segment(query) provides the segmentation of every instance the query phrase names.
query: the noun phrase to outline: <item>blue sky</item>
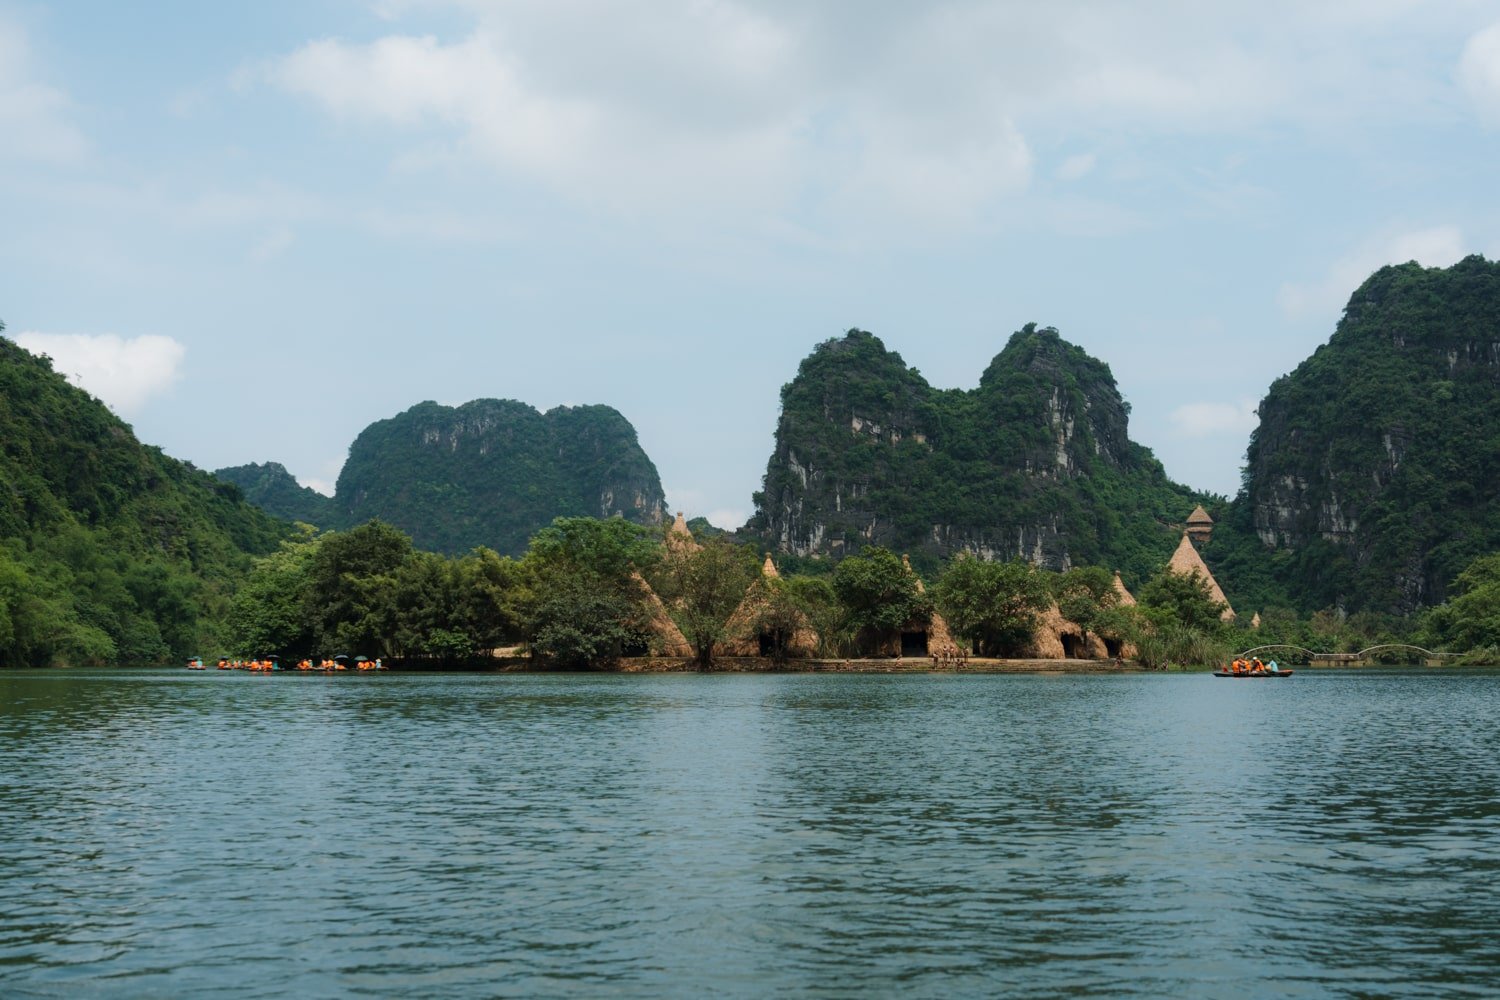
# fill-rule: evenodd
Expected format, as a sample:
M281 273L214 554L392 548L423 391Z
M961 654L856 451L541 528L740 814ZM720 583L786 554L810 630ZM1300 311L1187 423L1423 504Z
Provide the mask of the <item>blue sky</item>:
M1470 252L1500 257L1500 9L1493 2L1177 3L825 0L305 0L235 4L0 1L0 313L12 337L47 354L132 423L141 438L204 468L276 459L306 483L328 490L361 428L425 399L517 398L536 406L605 402L630 418L661 473L670 505L730 526L746 518L772 446L779 389L815 344L855 326L872 330L938 387L971 387L1013 330L1037 321L1109 363L1132 410L1131 437L1153 449L1175 480L1232 495L1259 398L1330 335L1349 293L1375 266L1412 259L1443 266Z

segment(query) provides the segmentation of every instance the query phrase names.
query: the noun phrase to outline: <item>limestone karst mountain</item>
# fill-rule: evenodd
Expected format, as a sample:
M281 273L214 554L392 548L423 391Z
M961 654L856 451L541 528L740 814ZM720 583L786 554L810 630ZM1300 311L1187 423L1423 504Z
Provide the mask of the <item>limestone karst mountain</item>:
M1014 335L986 369L976 390L937 390L871 333L856 330L818 346L784 389L774 448L748 530L779 551L799 556L837 556L866 545L882 545L932 562L961 551L999 559L1020 557L1057 570L1080 564L1109 564L1140 580L1163 565L1199 495L1169 480L1150 451L1128 439L1128 411L1107 366L1061 338L1056 330L1028 326Z
M1330 607L1402 613L1441 602L1452 579L1473 557L1500 549L1500 264L1474 255L1444 270L1411 263L1379 269L1353 295L1330 341L1271 387L1259 407L1260 421L1250 440L1242 492L1225 513L1204 556L1222 579L1256 591L1254 604L1287 603L1306 609Z
M601 405L555 408L544 413L514 400L479 399L454 408L427 401L364 429L353 442L333 496L320 511L316 494L279 475L275 463L222 470L220 475L237 483L269 511L285 518L312 520L321 528L343 528L377 517L407 532L419 548L456 555L482 545L510 555L522 552L532 534L559 516L623 517L646 525L660 522L665 498L657 471L638 443L634 428L617 410Z

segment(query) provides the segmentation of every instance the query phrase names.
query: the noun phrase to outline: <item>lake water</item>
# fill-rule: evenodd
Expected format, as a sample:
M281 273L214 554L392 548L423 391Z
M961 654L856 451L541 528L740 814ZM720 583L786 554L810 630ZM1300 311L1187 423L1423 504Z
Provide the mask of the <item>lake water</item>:
M891 675L269 675L141 671L0 672L0 996L628 996L781 995L1263 997L1496 995L1500 988L1500 672L1415 670L1299 673L1286 681L1217 680L1206 675L1037 676Z

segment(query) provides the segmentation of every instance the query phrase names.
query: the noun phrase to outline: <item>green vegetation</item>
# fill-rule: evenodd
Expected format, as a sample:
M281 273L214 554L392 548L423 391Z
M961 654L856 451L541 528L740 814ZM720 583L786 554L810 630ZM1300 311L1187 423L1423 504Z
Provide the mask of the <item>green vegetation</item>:
M247 500L276 517L325 528L340 527L340 519L332 499L301 485L280 463L271 462L263 464L250 464L216 470L214 476L238 486Z
M1411 264L1381 268L1354 293L1330 342L1271 387L1260 407L1261 421L1250 441L1243 489L1212 545L1223 550L1224 573L1214 555L1204 552L1220 581L1253 587L1257 599L1307 609L1326 608L1405 615L1443 601L1454 578L1473 558L1500 550L1500 414L1495 387L1500 376L1500 264L1473 255L1445 270Z
M249 569L251 554L270 552L291 529L244 501L238 489L138 442L128 426L90 395L68 384L45 357L35 356L0 336L0 666L162 663L215 649L233 588Z
M557 407L544 414L521 402L483 398L455 408L425 401L395 417L371 424L356 438L338 480L334 502L343 525L377 517L409 533L419 548L456 555L481 544L503 554L520 555L532 535L557 517L621 515L636 523L654 525L662 519L664 499L657 471L638 444L634 429L618 412L607 406Z
M860 648L871 649L893 634L916 627L925 627L931 618L933 607L931 600L918 586L918 580L898 556L883 547L869 547L860 554L843 559L832 574L832 591L843 608L846 624L843 630L853 634Z
M752 548L734 545L721 535L696 544L668 543L649 580L691 647L700 668L707 668L712 662L715 649L728 638L730 618L745 598L748 587L757 577L756 560ZM782 611L792 615L791 607L783 602ZM767 627L778 627L774 622Z
M374 520L346 532L315 534L308 528L300 537L283 542L279 551L259 559L235 598L229 615L228 646L233 655L279 655L283 661L324 658L339 652L393 660L408 665L457 666L469 663L518 630L517 602L525 598L520 567L484 548L454 559L415 550L406 534Z
M799 557L844 555L870 544L910 552L917 568L931 572L956 551L978 552L1001 559L1019 557L1058 569L1069 563L1107 565L1142 579L1164 562L1177 538L1171 526L1205 498L1171 482L1148 450L1128 441L1127 411L1108 366L1061 339L1057 331L1029 325L1012 336L973 391L935 389L874 335L858 330L820 345L801 365L796 378L782 389L782 412L771 457L748 532Z
M1042 571L1024 561L987 562L961 555L952 561L933 589L937 604L953 632L985 656L1015 656L1023 654L1051 600L1047 579Z
M332 499L301 486L279 463L253 464L218 470L217 476L240 487L248 499L276 516L333 530L346 529L375 517L408 533L419 549L455 555L483 546L514 557L522 554L531 536L558 516L620 516L650 526L662 519L664 497L656 469L640 447L631 424L608 406L557 407L543 414L526 404L511 400L479 399L454 408L426 401L392 418L371 424L354 440Z
M1460 573L1450 588L1450 599L1426 614L1420 638L1422 642L1464 655L1468 661L1492 664L1500 663L1500 552L1477 558Z

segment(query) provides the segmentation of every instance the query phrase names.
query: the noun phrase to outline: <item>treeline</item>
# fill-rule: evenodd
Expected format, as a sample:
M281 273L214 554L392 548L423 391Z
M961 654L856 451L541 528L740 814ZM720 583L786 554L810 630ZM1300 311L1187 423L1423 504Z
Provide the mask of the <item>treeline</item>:
M962 557L951 561L928 589L897 554L877 547L843 559L826 575L764 576L756 551L720 535L697 542L666 529L649 529L617 519L561 518L534 536L522 558L512 559L483 548L452 558L418 550L404 533L376 520L346 532L304 533L257 562L229 608L226 655L301 658L335 654L376 656L408 666L453 667L484 662L496 648L518 646L541 666L576 669L607 665L620 657L656 654L691 656L703 667L748 643L757 655L843 657L894 653L904 632L924 629L941 614L961 648L987 656L1032 656L1039 627L1053 606L1079 636L1084 650L1118 649L1151 666L1218 663L1235 649L1255 644L1241 628L1223 622L1203 580L1164 573L1141 586L1138 605L1122 605L1111 572L1093 566L1053 574L1021 561L988 562Z

